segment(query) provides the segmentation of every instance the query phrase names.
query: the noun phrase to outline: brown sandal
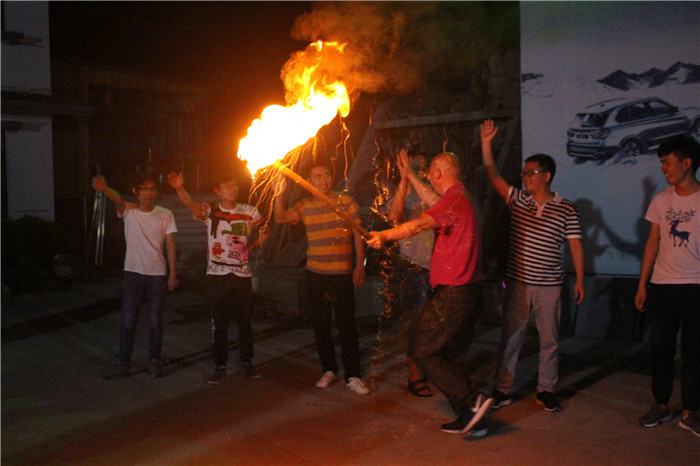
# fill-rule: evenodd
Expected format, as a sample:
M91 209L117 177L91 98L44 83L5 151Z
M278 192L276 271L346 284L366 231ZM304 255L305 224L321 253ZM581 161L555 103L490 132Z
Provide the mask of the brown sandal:
M426 379L421 379L414 381L408 381L407 387L409 392L418 397L429 397L433 396L431 389L426 385Z

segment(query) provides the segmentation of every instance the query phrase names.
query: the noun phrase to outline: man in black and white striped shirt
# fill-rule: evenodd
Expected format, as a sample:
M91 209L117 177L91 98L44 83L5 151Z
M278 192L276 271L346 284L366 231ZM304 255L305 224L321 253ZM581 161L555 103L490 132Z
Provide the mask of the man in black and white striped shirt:
M551 190L551 183L556 171L556 164L549 155L537 154L526 158L522 175L524 190L512 186L498 174L493 157L491 143L498 130L492 120L486 120L481 126L482 154L487 178L507 204L511 212L511 226L506 274L507 279L501 342L492 396L494 409L509 405L511 401L510 395L520 350L524 343L530 312L534 314L540 342L537 401L547 411L560 411L562 407L554 394L554 387L558 380L559 352L559 330L561 310L561 287L564 280L561 245L565 242L569 243L576 275L574 290L577 304L582 302L585 296L584 279L584 259L578 210L574 204Z

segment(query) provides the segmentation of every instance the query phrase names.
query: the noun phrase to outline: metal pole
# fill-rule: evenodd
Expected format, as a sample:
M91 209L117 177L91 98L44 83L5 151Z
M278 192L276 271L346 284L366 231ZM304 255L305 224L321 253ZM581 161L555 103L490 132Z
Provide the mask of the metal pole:
M98 195L100 206L98 229L97 238L96 259L95 266L102 266L103 262L104 242L105 229L106 211L106 198L104 192L99 191Z
M104 192L100 191L96 191L93 206L92 222L90 232L92 236L94 230L94 266L98 267L103 264L104 236L105 229L106 209L106 197ZM96 165L96 171L98 175L101 175L101 168L98 162ZM92 244L93 238L91 235L90 240L91 246Z

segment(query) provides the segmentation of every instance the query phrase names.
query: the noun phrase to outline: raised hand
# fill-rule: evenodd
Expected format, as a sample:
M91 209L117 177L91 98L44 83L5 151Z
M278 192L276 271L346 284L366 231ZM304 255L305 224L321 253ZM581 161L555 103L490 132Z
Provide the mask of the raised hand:
M167 182L173 189L178 190L182 189L184 186L184 178L181 173L177 174L174 172L170 172L167 176Z
M104 192L107 188L107 184L105 180L101 175L98 175L93 178L92 183L92 187L97 191L102 191Z
M498 132L498 128L495 124L493 120L487 118L480 126L481 138L482 142L491 142Z
M398 154L397 159L397 166L402 177L406 177L408 175L408 171L412 171L412 167L409 160L408 153L405 149L401 149Z

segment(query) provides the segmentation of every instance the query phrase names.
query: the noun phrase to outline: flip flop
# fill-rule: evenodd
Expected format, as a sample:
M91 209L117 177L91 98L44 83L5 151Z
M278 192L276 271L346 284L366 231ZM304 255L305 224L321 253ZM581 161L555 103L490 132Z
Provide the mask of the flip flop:
M433 395L431 390L426 384L426 379L421 379L414 381L408 381L407 387L409 392L418 397L432 397Z

